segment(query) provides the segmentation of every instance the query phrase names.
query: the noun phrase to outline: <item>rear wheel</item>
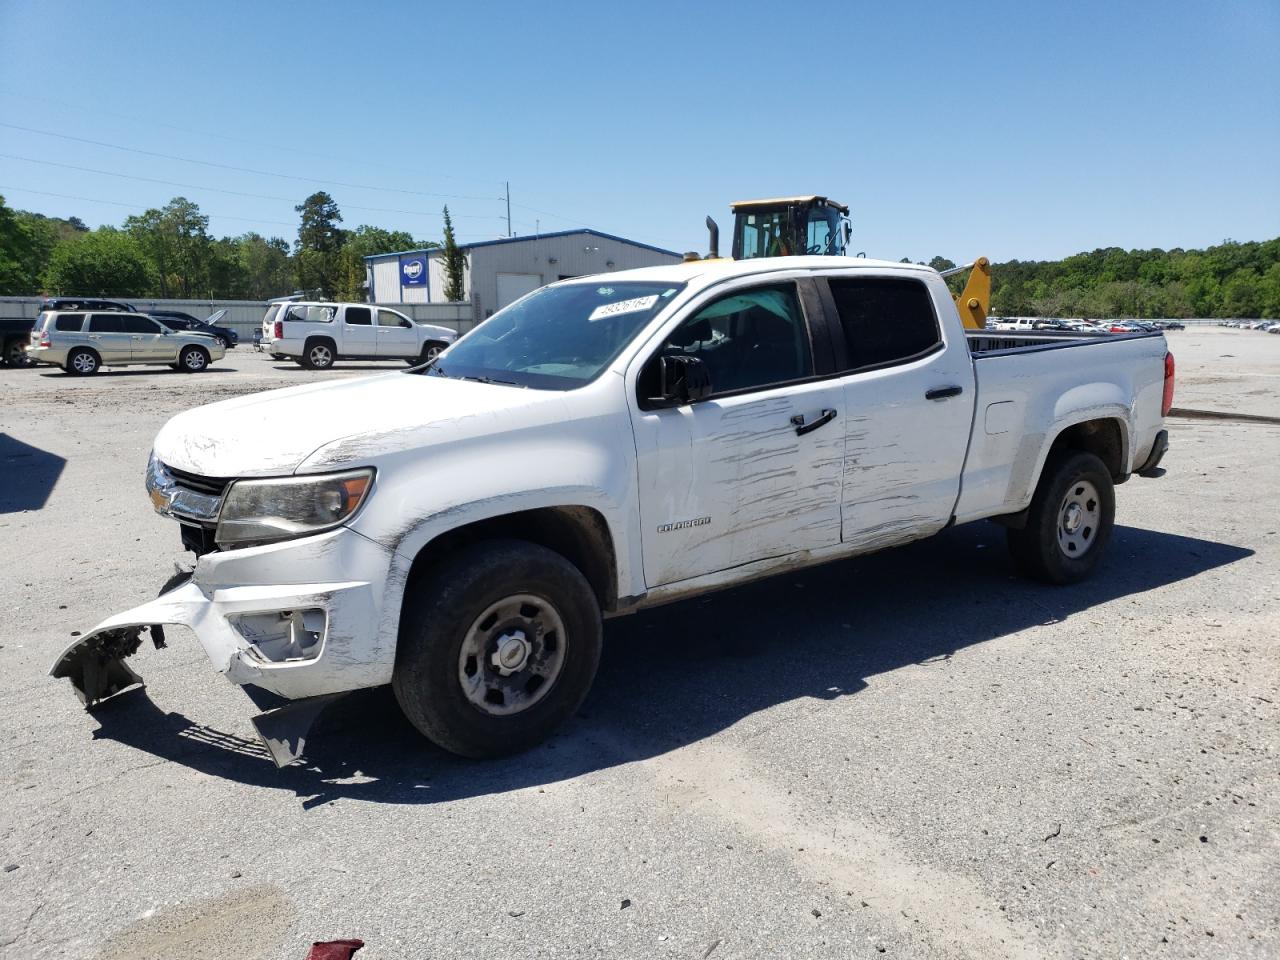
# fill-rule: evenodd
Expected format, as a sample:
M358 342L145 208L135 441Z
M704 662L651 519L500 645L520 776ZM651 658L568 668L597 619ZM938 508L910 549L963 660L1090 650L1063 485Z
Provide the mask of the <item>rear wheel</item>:
M94 351L85 348L81 348L72 351L69 355L64 369L71 375L91 375L97 373L101 365L100 359Z
M187 346L180 352L178 363L179 369L184 372L191 373L204 371L210 364L210 355L204 348L196 346Z
M333 345L326 341L317 340L307 343L303 357L303 365L310 369L324 370L329 368L333 365L335 357Z
M594 594L580 571L559 554L531 542L494 540L477 544L451 556L448 565L434 568L407 589L392 687L405 714L418 730L442 748L470 758L494 757L527 749L546 738L577 710L589 690L599 662L601 642L601 613Z
M1048 583L1063 584L1078 582L1089 576L1100 561L1111 534L1114 521L1114 488L1111 476L1101 459L1088 452L1067 450L1051 455L1046 464L1027 516L1026 527L1007 531L1008 544L1016 564L1023 573Z
M25 346L25 340L16 338L11 340L5 345L3 358L9 367L17 367L26 366L28 361Z

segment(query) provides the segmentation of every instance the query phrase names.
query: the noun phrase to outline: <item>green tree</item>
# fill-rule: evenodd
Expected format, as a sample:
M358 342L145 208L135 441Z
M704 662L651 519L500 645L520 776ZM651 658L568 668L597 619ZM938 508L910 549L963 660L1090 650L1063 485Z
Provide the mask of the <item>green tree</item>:
M287 241L280 238L266 238L252 232L237 238L237 250L240 263L241 288L237 292L237 297L248 299L266 299L287 294L293 290L295 273Z
M151 261L155 272L158 286L156 292L162 297L188 298L207 294L210 288L211 238L207 234L208 217L200 213L198 205L182 197L175 197L162 208L154 208L126 219L125 228L135 239Z
M295 259L299 287L304 290L319 290L324 297L333 297L339 284L340 254L346 240L346 232L337 225L343 220L338 206L328 193L320 191L311 195L295 209L301 216L295 252Z
M0 295L33 295L40 292L41 277L59 240L55 222L37 215L11 209L0 195Z
M444 298L450 302L461 302L464 297L464 273L466 262L466 256L457 244L450 215L446 204L443 211L444 227L443 262L445 279L443 293Z
M116 297L132 297L145 296L151 287L153 275L150 263L136 240L126 233L107 226L58 245L53 251L44 279L47 291L60 295L82 295Z

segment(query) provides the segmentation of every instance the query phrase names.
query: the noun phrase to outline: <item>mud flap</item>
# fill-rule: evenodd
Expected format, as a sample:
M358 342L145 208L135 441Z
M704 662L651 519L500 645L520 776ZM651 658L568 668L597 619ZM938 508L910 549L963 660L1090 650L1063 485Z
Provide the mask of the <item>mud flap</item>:
M350 693L346 691L316 696L293 701L277 709L266 712L251 719L262 742L278 768L282 768L300 757L304 751L307 736L311 727L321 712L337 700L346 696Z

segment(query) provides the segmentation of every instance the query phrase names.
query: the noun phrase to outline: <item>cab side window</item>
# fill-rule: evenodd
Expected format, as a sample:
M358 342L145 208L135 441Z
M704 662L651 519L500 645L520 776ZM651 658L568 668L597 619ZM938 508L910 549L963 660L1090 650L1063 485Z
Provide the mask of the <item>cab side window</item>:
M144 316L130 315L125 315L122 319L123 331L127 333L146 334L160 334L160 329L156 322Z
M678 325L644 371L640 386L641 397L656 395L658 358L663 355L682 354L699 358L709 372L713 397L812 377L814 369L808 330L794 283L785 283L740 290L712 302Z
M368 326L372 325L372 317L371 310L366 307L347 307L345 313L344 322L349 325L355 325Z
M856 370L912 360L931 352L941 346L941 333L926 284L912 279L882 277L878 278L831 278L829 284L848 349L847 370Z
M379 309L377 312L377 325L383 327L392 327L407 328L411 327L411 322L404 316L391 310L385 309Z
M90 315L88 328L89 332L98 333L119 333L124 332L123 323L123 315L119 313L96 313Z

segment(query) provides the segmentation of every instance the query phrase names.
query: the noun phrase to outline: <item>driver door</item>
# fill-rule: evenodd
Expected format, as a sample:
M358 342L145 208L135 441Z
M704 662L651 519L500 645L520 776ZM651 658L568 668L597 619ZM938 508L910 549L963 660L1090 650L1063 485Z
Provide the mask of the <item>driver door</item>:
M380 308L376 311L376 348L378 357L408 359L417 357L420 351L418 333L412 322L405 316L392 310Z
M740 288L698 305L666 335L662 346L647 358L637 378L638 410L632 412L638 455L644 574L650 588L761 560L840 543L840 504L843 445L842 388L837 380L817 378L809 321L800 294L795 281ZM655 405L658 358L666 353L698 357L711 377L712 393L706 400L669 408Z

